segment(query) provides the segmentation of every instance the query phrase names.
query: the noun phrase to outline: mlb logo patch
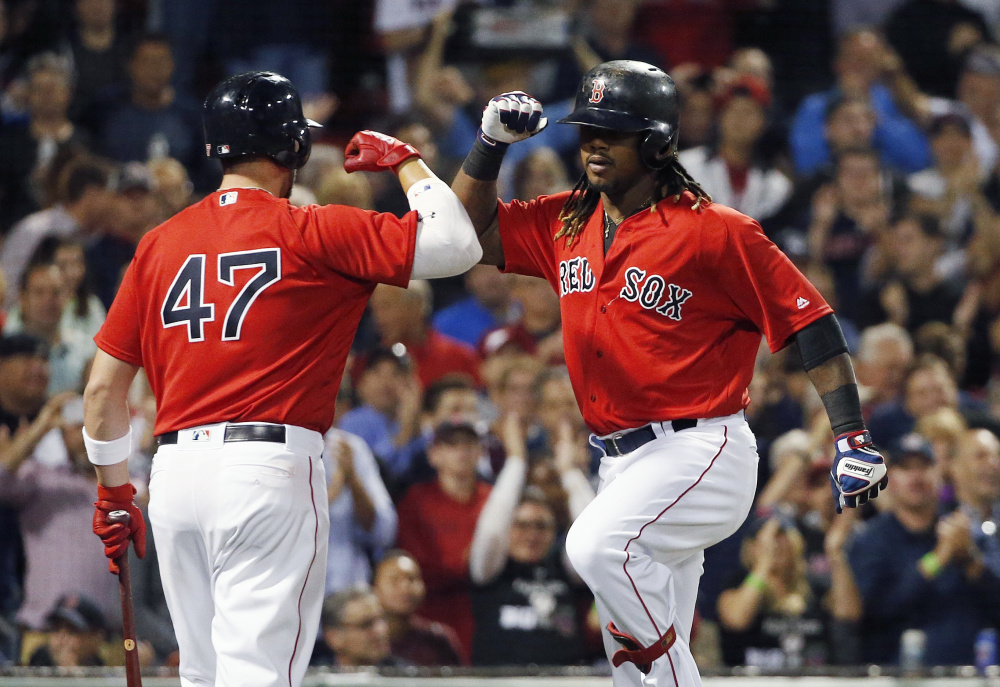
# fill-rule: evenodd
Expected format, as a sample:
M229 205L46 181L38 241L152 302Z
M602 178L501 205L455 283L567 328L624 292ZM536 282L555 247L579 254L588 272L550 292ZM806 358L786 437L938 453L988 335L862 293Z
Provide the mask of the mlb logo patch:
M220 206L225 206L235 204L237 200L238 196L238 192L230 192L224 193L220 196L219 200Z
M210 142L205 144L206 152L206 156L210 156L211 154L211 146Z
M218 145L217 148L217 154L221 155L230 154L230 145Z
M194 442L206 442L210 440L210 429L197 429L192 432L191 440Z

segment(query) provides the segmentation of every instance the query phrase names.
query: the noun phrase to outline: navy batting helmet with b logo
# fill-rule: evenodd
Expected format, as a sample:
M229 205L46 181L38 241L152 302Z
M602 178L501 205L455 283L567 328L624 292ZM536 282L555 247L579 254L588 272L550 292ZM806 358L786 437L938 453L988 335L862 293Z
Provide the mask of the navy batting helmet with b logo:
M204 125L206 141L206 154L211 157L236 158L253 155L263 155L290 169L298 169L307 163L311 150L310 128L322 127L318 123L304 117L298 92L287 78L273 72L260 71L241 74L225 79L214 88L204 103Z
M644 164L653 169L660 169L668 164L676 143L678 127L679 103L675 85L670 76L657 67L646 63L628 60L617 60L600 64L584 76L577 94L574 112L558 121L562 123L584 125L624 132L648 132L641 144L640 151Z

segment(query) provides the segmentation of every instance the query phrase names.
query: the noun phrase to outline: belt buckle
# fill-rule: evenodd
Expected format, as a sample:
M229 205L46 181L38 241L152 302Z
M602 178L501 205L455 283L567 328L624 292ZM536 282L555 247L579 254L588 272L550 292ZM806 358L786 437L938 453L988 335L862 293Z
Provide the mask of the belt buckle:
M623 433L618 433L611 436L608 440L614 448L618 456L624 455L617 443L617 440L623 438Z

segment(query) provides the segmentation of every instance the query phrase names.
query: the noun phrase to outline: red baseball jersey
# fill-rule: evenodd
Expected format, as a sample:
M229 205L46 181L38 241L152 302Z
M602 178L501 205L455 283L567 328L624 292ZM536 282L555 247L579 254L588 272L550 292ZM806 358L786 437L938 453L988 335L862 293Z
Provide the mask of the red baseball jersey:
M410 279L418 218L413 211L401 218L342 206L296 207L260 189L236 189L215 193L171 218L142 239L96 341L100 348L116 358L145 368L157 402L156 434L220 421L256 421L293 424L325 433L333 423L335 398L351 343L369 297L378 281L405 287Z
M499 203L499 226L507 271L546 278L560 296L565 356L576 396L588 426L599 435L663 420L724 416L746 407L756 353L763 333L772 351L780 350L794 332L832 311L820 294L764 234L756 221L729 208L712 203L698 212L691 209L695 198L686 192L678 204L670 198L623 221L606 256L603 250L603 208L599 205L575 243L568 247L566 239L552 240L561 226L558 216L569 194L565 193L526 202Z

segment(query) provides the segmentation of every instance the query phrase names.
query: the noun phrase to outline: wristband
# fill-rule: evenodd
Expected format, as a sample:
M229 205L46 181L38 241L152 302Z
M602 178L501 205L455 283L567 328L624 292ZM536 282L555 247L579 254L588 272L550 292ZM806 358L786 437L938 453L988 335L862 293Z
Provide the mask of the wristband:
M108 487L98 484L97 494L99 500L120 503L127 503L132 501L136 492L135 487L129 482L115 487Z
M104 466L116 464L128 459L132 451L132 431L130 427L126 434L120 438L108 441L101 441L91 438L84 427L83 436L87 454L89 460L93 465Z
M769 586L767 580L753 572L750 572L745 578L744 582L759 591L763 592L767 590Z
M495 181L498 177L505 153L509 144L498 142L484 134L481 128L477 134L476 140L462 166L462 171L471 178L481 181Z
M834 390L822 395L821 399L829 417L834 436L839 436L846 433L865 430L857 383L849 383L841 386Z
M936 577L939 573L942 567L940 560L936 554L932 551L921 557L918 564L923 571L932 578Z

